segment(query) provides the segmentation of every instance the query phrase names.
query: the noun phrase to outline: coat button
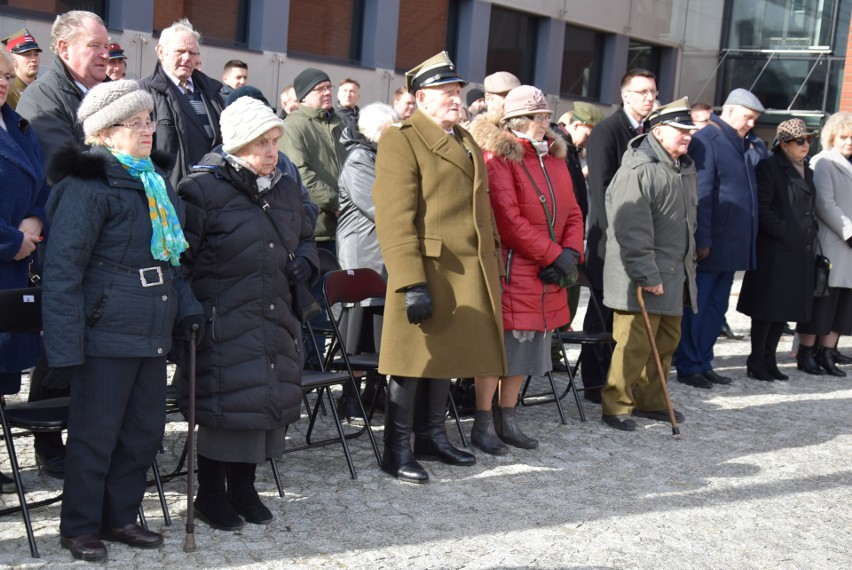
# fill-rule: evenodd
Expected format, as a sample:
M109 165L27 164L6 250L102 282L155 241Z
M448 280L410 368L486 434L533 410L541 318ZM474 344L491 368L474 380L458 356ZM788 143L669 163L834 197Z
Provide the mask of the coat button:
M274 243L272 242L270 242L269 245L270 248L274 248Z
M269 307L270 310L274 310L275 306L274 304L270 304Z
M271 363L270 366L271 369L274 369L275 368L275 364L273 363Z
M168 300L168 296L166 295L164 295L161 297L162 301L166 301Z
M158 348L157 351L158 354L162 354L163 353L163 349L162 348Z

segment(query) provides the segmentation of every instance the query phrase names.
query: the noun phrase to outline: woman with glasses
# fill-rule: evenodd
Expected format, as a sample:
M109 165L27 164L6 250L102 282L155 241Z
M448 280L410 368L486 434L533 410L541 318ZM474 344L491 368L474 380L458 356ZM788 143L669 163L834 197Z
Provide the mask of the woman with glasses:
M91 151L82 152L73 144L56 153L49 166L50 179L55 181L47 206L52 238L45 259L43 298L44 345L51 368L70 368L72 373L64 488L60 522L61 543L75 558L92 561L105 559L108 553L101 539L118 541L137 548L159 547L164 537L134 523L146 488L146 474L163 439L165 421L166 357L171 349L174 325L187 336L193 325L204 326L200 306L179 271L180 257L188 245L181 228L182 212L164 169L150 160L154 125L150 118L154 100L133 81L123 80L99 84L88 91L77 112Z
M48 192L39 144L28 124L6 103L15 75L11 57L6 50L0 50L0 289L14 289L27 287L30 267L36 257L36 244L41 241L45 223L44 205ZM39 356L39 335L35 333L0 333L0 396L17 393L21 387L21 371L34 366ZM0 472L0 492L13 494L16 490L12 479Z
M811 303L814 287L814 248L817 229L814 208L816 193L812 172L808 166L807 161L812 134L801 119L791 119L778 124L772 155L758 163L756 170L758 190L758 208L757 267L745 273L737 309L752 318L751 329L751 352L747 360L747 373L750 378L764 381L787 380L788 376L779 370L776 359L777 346L787 321L805 322L811 319Z
M823 371L831 376L847 376L836 364L847 357L839 354L836 348L839 335L852 335L852 163L852 113L840 112L831 116L825 124L821 134L822 151L813 158L811 164L816 192L816 212L819 224L818 239L821 253L830 260L832 266L830 270L828 296L813 298L813 316L808 322L799 322L797 327L800 343L797 359L799 369L811 374L819 374Z
M522 381L529 375L540 376L551 370L551 332L570 321L565 287L575 281L583 243L583 218L575 197L565 159L567 148L563 139L548 128L552 113L542 92L533 86L523 85L509 91L504 102L504 113L499 124L480 121L474 123L474 137L483 150L487 166L492 206L501 242L506 271L503 281L502 308L508 371L505 377L476 377L476 414L471 436L471 443L486 453L501 455L508 453L507 445L527 449L537 448L539 442L521 432L514 417ZM498 405L492 410L492 401L499 388Z

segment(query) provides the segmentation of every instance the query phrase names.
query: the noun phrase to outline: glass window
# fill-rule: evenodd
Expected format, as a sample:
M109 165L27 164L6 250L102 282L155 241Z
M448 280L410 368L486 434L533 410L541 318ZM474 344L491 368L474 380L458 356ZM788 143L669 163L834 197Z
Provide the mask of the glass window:
M534 16L520 12L508 10L492 4L486 65L486 75L499 71L507 71L517 76L523 84L532 84L534 77L538 18Z
M577 97L597 99L600 95L601 66L605 34L566 24L560 93L564 97Z
M202 34L202 43L233 45L243 46L247 43L249 5L251 0L217 0L213 3L206 0L187 0L182 3L177 3L171 0L154 0L154 31L158 33L176 21L183 18L189 19L195 29Z
M660 77L661 53L661 47L633 40L632 39L629 44L627 70L635 68L642 68L650 71Z
M306 54L339 61L359 63L361 55L361 35L363 27L363 10L364 0L291 0L290 5L288 37L288 51L298 54Z
M92 12L97 14L105 21L107 21L108 11L108 0L44 0L37 2L30 0L0 0L0 6L15 12L28 13L39 13L51 16L51 20L57 15L73 10L83 10ZM49 45L49 38L46 43Z
M806 49L817 46L828 46L832 38L832 18L837 0L729 0L729 23L727 45L733 49Z
M418 0L400 0L396 60L396 69L406 70L415 66L444 49L448 33L449 0L434 0L428 3Z

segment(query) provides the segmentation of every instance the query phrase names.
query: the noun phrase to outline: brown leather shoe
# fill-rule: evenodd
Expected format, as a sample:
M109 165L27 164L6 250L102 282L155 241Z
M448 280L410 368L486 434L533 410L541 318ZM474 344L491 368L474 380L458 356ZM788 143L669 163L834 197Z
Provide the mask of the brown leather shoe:
M136 524L130 524L123 527L115 528L103 529L100 534L101 538L112 541L118 541L133 547L142 548L155 548L163 545L163 537L161 534L147 530Z
M108 552L106 547L97 535L90 534L76 537L61 537L60 543L62 547L70 550L74 558L87 561L98 561L106 559Z

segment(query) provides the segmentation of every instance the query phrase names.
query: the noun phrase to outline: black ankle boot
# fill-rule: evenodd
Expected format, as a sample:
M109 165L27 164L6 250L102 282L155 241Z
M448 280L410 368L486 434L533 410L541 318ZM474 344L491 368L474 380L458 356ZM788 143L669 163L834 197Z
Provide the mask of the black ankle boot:
M226 472L228 483L227 497L236 512L244 517L246 522L254 524L268 524L274 519L271 512L262 502L254 486L257 465L253 463L226 463Z
M529 437L522 433L517 424L516 419L516 407L506 408L497 406L493 408L496 432L499 438L504 442L515 447L526 449L533 449L537 448L539 444L538 440Z
M195 515L200 519L216 529L232 531L241 529L245 524L233 507L228 499L225 486L225 463L217 461L198 455L198 470L197 474L198 490L194 504Z
M750 378L765 381L774 381L774 377L770 373L767 368L766 359L764 354L751 354L747 359L747 376Z
M390 377L387 389L387 397L385 408L384 446L381 469L387 473L403 481L420 484L428 482L429 478L428 474L414 458L411 448L411 435L414 413L415 398L417 393L418 379L402 377Z
M383 377L373 372L368 372L366 378L364 390L362 394L362 402L369 414L371 409L375 412L383 413L386 396L386 389Z
M780 371L777 365L777 359L775 350L767 351L766 356L766 369L769 374L776 380L784 381L789 379L789 376Z
M446 429L446 415L450 385L449 380L420 379L413 426L414 436L414 453L416 458L424 460L438 460L451 465L472 465L476 463L476 459L474 455L456 448L449 441Z
M484 411L478 410L475 413L475 418L471 433L471 444L486 453L499 456L506 455L509 449L495 431L494 416L491 410Z
M826 371L826 374L837 377L845 377L846 373L837 367L832 352L824 347L820 346L816 351L814 358L816 364Z
M839 352L836 346L830 349L826 348L826 350L830 350L834 358L834 362L837 364L844 365L852 364L852 358Z
M342 394L337 402L337 414L340 419L351 423L354 419L363 421L362 413L358 404L355 389L349 382L345 382L342 388ZM358 389L360 390L361 379L357 379Z
M815 351L813 346L806 346L800 344L796 355L797 365L797 369L803 371L808 374L815 375L823 375L823 371L817 363L815 359Z

